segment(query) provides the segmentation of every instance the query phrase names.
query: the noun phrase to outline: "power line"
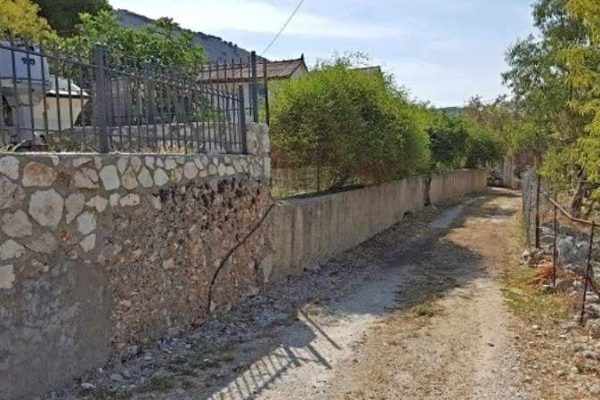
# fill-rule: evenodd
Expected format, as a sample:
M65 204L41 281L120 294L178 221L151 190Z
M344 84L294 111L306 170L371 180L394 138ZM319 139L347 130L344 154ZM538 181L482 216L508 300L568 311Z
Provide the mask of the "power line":
M301 7L305 0L300 0L298 4L289 17L285 22L282 27L272 40L266 47L261 54L263 57L266 53L275 43L287 27Z

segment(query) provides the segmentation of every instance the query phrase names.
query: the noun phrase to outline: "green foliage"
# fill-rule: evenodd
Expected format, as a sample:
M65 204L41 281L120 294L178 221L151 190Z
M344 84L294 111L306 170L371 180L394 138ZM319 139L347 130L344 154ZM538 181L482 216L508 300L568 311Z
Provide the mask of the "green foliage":
M520 41L509 50L507 60L511 68L504 76L505 83L513 90L517 107L527 116L527 120L536 126L536 130L525 130L524 133L533 133L536 137L521 141L532 146L527 149L540 157L549 149L561 142L561 146L573 144L581 133L585 121L570 106L571 102L577 99L578 95L569 82L569 67L564 56L564 50L586 40L585 32L579 20L570 16L565 7L568 0L538 0L534 7L534 23L541 33L541 38L530 37Z
M76 35L63 40L62 46L67 50L84 57L90 57L94 45L98 44L106 47L111 55L117 59L126 58L140 64L147 63L176 68L182 72L194 74L198 72L199 68L206 59L202 48L193 45L193 33L179 29L178 25L168 18L163 18L150 25L135 29L123 27L118 21L113 11L100 11L97 15L81 14L81 22Z
M450 170L462 167L464 163L466 146L467 140L469 135L466 123L461 117L455 116L450 116L444 112L434 116L431 126L428 129L431 146L431 152L432 170L437 171L441 171Z
M573 102L573 108L587 118L586 130L578 140L573 151L577 158L576 163L582 167L585 172L588 183L592 189L592 196L596 201L600 201L600 3L593 0L571 0L568 4L568 9L571 14L572 18L577 18L581 23L586 34L588 40L578 43L565 51L567 60L571 69L570 82L580 93L580 98Z
M28 0L0 0L0 34L9 34L17 38L31 40L40 43L54 40L56 36L54 32L44 18L39 16L39 7Z
M542 161L542 173L554 184L573 194L572 212L578 215L585 198L595 197L600 199L600 88L600 3L596 0L538 0L534 6L534 22L540 33L537 39L533 37L520 41L510 49L507 58L511 69L504 76L505 81L514 93L516 105L522 114L523 123L515 131L513 143L534 154Z
M94 15L103 10L110 10L111 8L107 0L33 0L40 7L40 15L46 19L52 28L58 32L62 36L67 36L75 34L77 25L81 24L80 14L90 14Z
M431 145L431 171L446 171L459 168L474 168L485 167L500 159L502 155L502 147L500 142L488 129L465 116L458 114L449 115L445 112L438 112L433 116L431 125L428 129Z
M428 139L424 129L422 108L408 100L403 92L392 87L389 78L350 69L349 58L337 58L333 62L320 64L315 70L299 79L283 83L275 90L272 103L271 131L275 161L300 166L320 166L333 171L333 179L330 185L336 187L357 179L363 182L376 182L398 178L425 171L429 163Z
M496 162L502 159L503 151L500 143L494 135L488 131L479 127L471 127L469 130L469 135L466 144L466 154L464 167L469 168L476 168L487 167Z

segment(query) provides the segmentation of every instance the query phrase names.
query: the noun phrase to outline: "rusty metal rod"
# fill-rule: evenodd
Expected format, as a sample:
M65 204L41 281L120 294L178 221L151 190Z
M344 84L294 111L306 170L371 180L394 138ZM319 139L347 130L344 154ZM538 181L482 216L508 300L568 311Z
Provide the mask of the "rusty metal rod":
M580 319L580 323L583 324L585 315L585 308L586 304L588 287L591 283L593 288L593 282L591 282L592 259L593 249L593 244L595 227L595 223L592 222L590 233L589 247L588 251L587 262L587 266L585 275L583 295Z

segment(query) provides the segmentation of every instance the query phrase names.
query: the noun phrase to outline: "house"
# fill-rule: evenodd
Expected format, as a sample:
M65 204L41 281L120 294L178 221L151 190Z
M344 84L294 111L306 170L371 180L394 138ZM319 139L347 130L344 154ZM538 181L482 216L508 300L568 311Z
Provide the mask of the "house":
M200 82L212 85L236 94L240 86L244 89L244 101L246 105L250 105L251 95L251 84L253 80L252 68L250 63L241 63L243 64L209 65L200 73L199 80ZM258 105L265 103L265 77L268 89L270 83L291 79L295 79L309 72L303 54L300 58L283 60L272 61L264 59L257 59L256 74Z
M367 66L365 67L358 67L352 68L352 70L359 71L369 74L375 74L380 76L383 77L383 74L381 66Z

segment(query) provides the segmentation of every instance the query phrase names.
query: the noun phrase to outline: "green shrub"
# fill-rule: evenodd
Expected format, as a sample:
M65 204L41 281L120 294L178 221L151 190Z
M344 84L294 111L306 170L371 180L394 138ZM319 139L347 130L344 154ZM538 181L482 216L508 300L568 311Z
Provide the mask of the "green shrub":
M464 116L450 116L443 113L433 114L428 130L431 144L431 172L442 171L447 171L460 168L478 168L485 167L501 159L503 154L502 144L489 130Z
M339 187L351 181L378 182L394 179L425 171L429 163L428 139L418 115L419 109L407 100L406 95L392 87L388 80L378 74L373 74L351 69L347 60L338 59L331 63L318 66L316 70L296 80L291 80L280 85L274 91L272 102L271 132L275 161L298 167L314 166L327 168L332 172L331 187Z

